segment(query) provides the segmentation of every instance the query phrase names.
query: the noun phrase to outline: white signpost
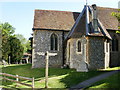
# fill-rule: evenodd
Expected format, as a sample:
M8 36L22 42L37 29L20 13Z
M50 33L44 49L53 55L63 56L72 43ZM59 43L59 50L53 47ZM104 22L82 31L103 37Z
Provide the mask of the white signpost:
M46 65L45 76L45 88L48 88L48 71L49 61L49 57L52 56L56 56L58 54L56 53L49 53L47 50L46 53L42 52L37 52L38 56L39 55L45 56L46 61Z

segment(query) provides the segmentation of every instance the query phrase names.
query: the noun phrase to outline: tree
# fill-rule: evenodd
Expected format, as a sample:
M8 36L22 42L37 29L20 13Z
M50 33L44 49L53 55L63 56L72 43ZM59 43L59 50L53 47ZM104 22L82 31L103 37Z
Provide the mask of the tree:
M24 48L23 47L21 44L20 40L18 39L17 38L15 35L14 36L10 36L9 38L10 48L10 52L9 56L11 57L11 63L14 63L20 61L22 59L23 55Z
M15 31L15 28L11 26L13 25L11 25L7 22L3 23L0 24L0 28L2 31L2 36L8 36L12 35Z
M118 23L120 23L120 9L118 9L118 12L113 12L110 14L118 19ZM120 33L120 31L116 31L116 33ZM120 29L120 26L118 26L118 29ZM118 25L120 25L118 24Z
M30 41L25 38L24 37L24 36L20 34L16 34L16 36L20 41L22 45L24 48L24 53L25 53L32 48L30 46Z
M8 40L11 35L15 32L15 28L13 27L11 26L13 25L11 25L7 22L3 23L1 23L0 26L0 30L2 30L2 58L6 60L8 60L8 55L10 52L10 48L9 41Z
M119 8L118 11L119 12L113 12L111 13L113 17L114 15L118 20L119 23L120 21L120 12L119 14L120 10Z
M14 34L15 30L14 26L13 28L11 24L10 26L10 24L6 22L7 23L2 23L0 24L0 28L2 31L2 58L7 61L8 61L8 59L9 55L11 59L11 63L15 63L17 61L21 60L21 57L22 59L24 49L19 39L18 40Z

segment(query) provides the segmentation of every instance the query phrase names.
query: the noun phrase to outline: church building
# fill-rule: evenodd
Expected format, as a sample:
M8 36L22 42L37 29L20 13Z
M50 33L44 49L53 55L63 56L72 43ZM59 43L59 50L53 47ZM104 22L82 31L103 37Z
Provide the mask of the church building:
M48 10L35 10L34 20L33 31L33 38L32 59L32 68L36 68L45 67L45 57L41 55L38 54L38 52L44 52L48 51L52 53L57 53L57 55L52 57L49 57L49 67L54 67L69 66L69 68L73 68L81 72L87 72L88 70L99 69L103 69L109 67L117 66L120 65L120 34L115 32L118 30L118 21L115 17L110 14L113 12L117 12L117 9L111 8L97 7L94 3L92 6L86 5L84 7L81 13L77 12L62 11Z

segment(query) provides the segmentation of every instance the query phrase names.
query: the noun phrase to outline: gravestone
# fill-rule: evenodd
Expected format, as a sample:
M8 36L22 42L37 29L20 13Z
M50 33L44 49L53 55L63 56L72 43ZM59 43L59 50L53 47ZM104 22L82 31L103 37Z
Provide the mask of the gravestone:
M77 69L77 72L88 72L88 66L86 62L84 61L80 61Z

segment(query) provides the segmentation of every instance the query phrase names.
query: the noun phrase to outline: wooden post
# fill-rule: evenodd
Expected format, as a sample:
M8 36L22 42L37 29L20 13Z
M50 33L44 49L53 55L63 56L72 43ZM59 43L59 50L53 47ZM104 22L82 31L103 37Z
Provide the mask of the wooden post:
M6 66L6 62L7 61L3 60L2 61L4 65L5 68Z
M32 90L34 90L34 76L32 79Z
M10 60L11 59L9 55L9 66L11 64L10 61Z
M19 81L18 75L15 76L17 76L16 81ZM16 88L18 85L18 83L16 83Z
M48 50L45 54L46 61L46 65L45 76L45 88L48 88L48 60L49 56L48 55Z
M48 88L48 72L49 60L49 56L54 56L58 54L56 53L49 53L47 50L46 53L42 52L37 52L38 55L40 55L44 56L45 55L46 66L45 73L45 88Z
M7 82L5 81L7 80L3 79L3 82ZM3 78L5 78L5 76L3 74Z

